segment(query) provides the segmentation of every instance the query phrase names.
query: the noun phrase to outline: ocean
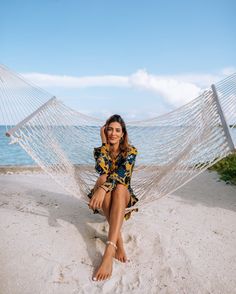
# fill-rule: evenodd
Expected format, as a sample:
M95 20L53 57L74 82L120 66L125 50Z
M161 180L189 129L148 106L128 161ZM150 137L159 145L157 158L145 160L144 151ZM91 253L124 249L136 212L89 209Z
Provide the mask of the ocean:
M0 166L30 166L37 165L31 157L17 144L9 144L10 142L10 138L6 137L5 134L6 130L5 126L0 126ZM232 129L231 130L231 135L233 139L235 146L236 144L236 128Z

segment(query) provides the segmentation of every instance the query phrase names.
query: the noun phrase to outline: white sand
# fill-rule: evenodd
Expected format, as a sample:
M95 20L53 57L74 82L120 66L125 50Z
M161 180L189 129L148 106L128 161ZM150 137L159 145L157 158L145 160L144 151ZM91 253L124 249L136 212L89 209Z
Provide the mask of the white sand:
M100 261L104 249L108 226L103 217L99 215L95 215L80 201L64 192L44 173L0 175L0 294L32 294L113 293L184 293L188 294L207 293L231 294L236 293L236 187L218 181L218 174L205 172L173 195L160 199L150 207L137 213L133 213L131 219L123 224L123 235L128 257L132 260L129 264L125 264L115 261L113 265L113 275L111 279L105 282L93 282L91 278L93 273Z

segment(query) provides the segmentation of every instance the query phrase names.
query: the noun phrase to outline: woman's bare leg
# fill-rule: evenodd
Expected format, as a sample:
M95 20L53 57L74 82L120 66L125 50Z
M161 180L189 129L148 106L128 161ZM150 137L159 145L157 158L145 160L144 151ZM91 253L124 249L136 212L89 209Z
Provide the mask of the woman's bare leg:
M108 240L116 244L118 239L121 228L123 221L126 207L129 201L130 194L125 186L119 183L112 192L112 201L110 213L110 219L109 217L110 224L108 236ZM97 280L104 280L110 277L112 272L112 266L113 258L115 255L115 248L110 244L106 246L102 261L94 277Z
M122 236L120 231L118 239L116 244L117 246L117 250L115 256L115 258L122 262L126 262L127 261L127 257L125 253ZM110 213L111 203L111 193L107 193L104 199L102 207L104 214L109 224ZM97 179L94 189L95 187L95 190L106 181L107 176L108 175L104 174Z
M118 238L116 245L117 245L117 249L115 254L115 258L121 262L125 262L127 261L127 257L124 248L123 239L121 234L121 230L120 230ZM102 207L104 214L105 215L108 222L110 225L110 212L112 199L110 191L109 193L107 193L104 199Z

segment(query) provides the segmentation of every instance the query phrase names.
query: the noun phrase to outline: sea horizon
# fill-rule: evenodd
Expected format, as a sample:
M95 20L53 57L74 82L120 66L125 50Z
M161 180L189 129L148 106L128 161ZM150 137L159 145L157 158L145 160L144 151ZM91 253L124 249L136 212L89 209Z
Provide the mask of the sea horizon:
M10 138L5 135L6 131L6 127L4 125L0 125L0 166L1 168L14 167L26 167L24 168L31 167L38 167L38 165L26 152L18 143L13 144L9 144L11 140ZM236 128L231 128L230 131L235 147L236 145ZM92 155L92 150L91 153Z

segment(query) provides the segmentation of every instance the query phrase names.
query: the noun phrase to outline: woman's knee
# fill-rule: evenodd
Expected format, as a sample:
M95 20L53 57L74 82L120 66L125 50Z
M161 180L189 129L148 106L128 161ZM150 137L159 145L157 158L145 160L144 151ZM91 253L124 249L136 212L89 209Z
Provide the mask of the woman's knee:
M127 187L122 184L117 184L115 188L112 192L112 196L114 200L116 200L128 202L129 200L130 194L127 188Z
M122 192L120 193L124 192L122 193L127 192L128 192L128 190L126 186L122 184L118 183L115 188L114 191L119 193Z

